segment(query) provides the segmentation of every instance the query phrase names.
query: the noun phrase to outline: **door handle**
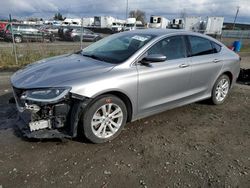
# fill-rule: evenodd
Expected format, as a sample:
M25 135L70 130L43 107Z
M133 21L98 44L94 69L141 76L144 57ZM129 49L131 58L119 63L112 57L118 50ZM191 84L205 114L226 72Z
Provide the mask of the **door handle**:
M216 59L214 59L213 62L216 63L220 62L222 60Z
M181 68L185 68L191 66L188 64L182 64L178 66Z

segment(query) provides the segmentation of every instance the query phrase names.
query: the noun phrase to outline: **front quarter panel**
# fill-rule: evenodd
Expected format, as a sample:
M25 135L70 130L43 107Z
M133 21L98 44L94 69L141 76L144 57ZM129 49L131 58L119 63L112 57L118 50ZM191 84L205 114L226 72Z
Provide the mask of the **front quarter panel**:
M62 84L67 85L72 87L71 92L71 93L80 95L86 97L90 98L94 98L100 95L111 92L120 92L126 95L130 100L132 104L133 111L133 115L137 110L137 84L138 80L137 75L137 71L136 67L132 66L133 67L122 68L118 66L109 71L100 75L97 75L91 78L80 79L71 81Z

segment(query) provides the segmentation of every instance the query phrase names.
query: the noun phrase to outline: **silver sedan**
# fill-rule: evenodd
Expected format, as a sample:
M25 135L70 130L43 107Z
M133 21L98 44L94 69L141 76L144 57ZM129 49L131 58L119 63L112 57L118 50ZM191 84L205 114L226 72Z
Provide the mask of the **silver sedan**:
M63 55L42 60L29 65L25 68L18 71L12 76L11 80L13 87L13 91L19 112L19 119L17 124L26 137L32 137L37 139L56 137L75 137L80 134L95 143L102 143L114 139L121 131L126 123L170 109L202 100L209 99L214 104L222 104L228 96L229 91L236 81L240 70L240 57L221 43L210 37L201 34L179 30L171 30L147 29L115 34L105 38L76 53Z

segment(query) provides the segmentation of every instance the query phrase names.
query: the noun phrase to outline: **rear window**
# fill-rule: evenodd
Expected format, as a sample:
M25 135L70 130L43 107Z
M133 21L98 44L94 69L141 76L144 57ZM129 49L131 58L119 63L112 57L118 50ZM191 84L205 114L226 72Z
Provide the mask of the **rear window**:
M214 47L212 45L211 41L207 39L201 37L193 36L189 36L189 39L191 47L191 52L192 56L196 56L212 54L214 53Z
M214 53L219 53L221 50L221 46L218 44L214 42L212 42L212 43L214 49Z
M13 30L17 30L18 25L12 24L12 28ZM11 25L10 24L6 26L6 28L7 30L11 30Z

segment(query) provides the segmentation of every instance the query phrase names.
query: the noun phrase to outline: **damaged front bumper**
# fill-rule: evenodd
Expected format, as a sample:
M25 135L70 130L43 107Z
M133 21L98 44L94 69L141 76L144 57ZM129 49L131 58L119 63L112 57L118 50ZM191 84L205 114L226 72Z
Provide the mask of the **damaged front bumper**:
M78 126L81 115L90 100L89 98L85 98L77 95L68 94L61 99L54 102L47 103L45 102L25 100L21 99L21 96L24 91L25 90L14 88L13 87L13 91L17 107L19 113L16 124L21 131L25 137L30 138L42 139L49 138L73 138L77 136Z

